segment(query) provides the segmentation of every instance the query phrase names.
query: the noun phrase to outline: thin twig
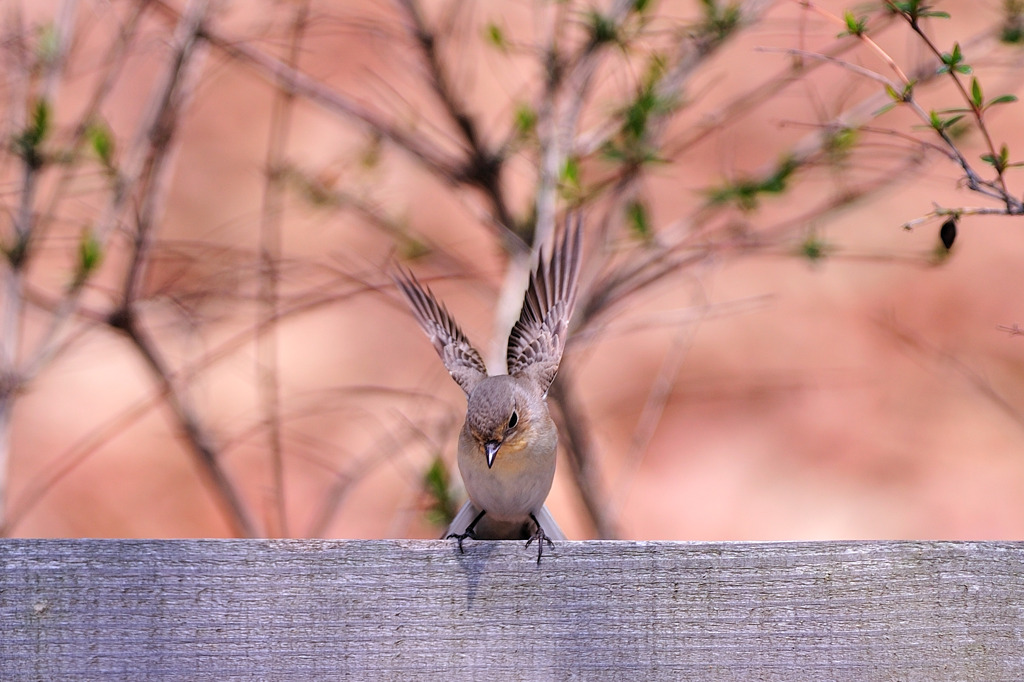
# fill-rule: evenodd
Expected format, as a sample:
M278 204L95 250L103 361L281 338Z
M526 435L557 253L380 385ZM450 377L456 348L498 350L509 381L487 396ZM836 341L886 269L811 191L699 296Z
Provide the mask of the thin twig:
M260 306L258 314L260 320L274 319L280 310L279 265L281 258L281 224L283 216L284 180L282 173L285 161L295 95L287 86L282 86L276 93L272 107L270 129L265 160L265 177L260 225L259 292ZM278 326L273 324L265 333L256 335L257 359L257 386L263 422L267 429L267 439L273 488L273 504L277 535L285 537L289 536L285 476L280 417L280 371L278 353ZM292 68L296 67L310 9L308 0L295 9L291 26L289 50L286 63Z
M906 86L912 83L911 81L891 56L870 37L864 33L851 36L866 44L897 76L902 86ZM811 10L842 28L846 28L846 22L842 19L818 6L809 0L794 0L798 5Z
M52 123L47 115L36 140L24 142L20 155L21 182L18 194L18 204L13 216L14 242L4 248L3 274L0 278L0 352L0 529L5 525L7 502L7 484L10 466L12 414L17 396L27 380L21 362L22 325L24 317L26 267L34 247L38 242L35 227L37 223L34 210L39 183L45 164L42 135ZM29 68L17 69L12 76L16 125L27 131L21 135L28 136L28 127L37 123L25 121L24 117L33 99L48 112L51 108L57 93L74 22L75 3L64 0L53 23L54 42L52 58L44 64L43 81L38 93L33 98L27 76ZM21 43L24 35L19 10L12 10L11 18L17 25L16 43Z
M587 418L580 400L575 390L576 384L571 369L571 363L563 359L558 378L551 386L548 398L556 406L559 419L560 432L566 436L563 444L574 480L597 537L603 539L614 539L618 537L618 531L615 525L607 491L600 481L597 465L599 459L593 440L592 426Z
M780 53L804 58L808 58L837 65L858 75L878 82L885 86L898 90L898 86L887 78L869 69L833 56L801 49L787 48L758 47L756 51L768 53Z
M947 69L946 72L952 80L980 130L990 155L994 158L999 158L996 148L983 118L984 102L979 106L968 92L966 88L954 69ZM942 63L943 54L923 30L919 22L908 13L901 10L890 0L886 0L885 5L904 18L912 31L917 34L937 60ZM995 166L998 188L1005 202L1007 212L1011 214L1024 212L1024 204L1011 195L1007 187L1004 174L1004 169ZM954 142L943 129L936 130L949 146L955 146ZM968 172L969 180L973 180L973 172L968 166L963 169ZM927 117L922 110L919 114L927 121Z
M410 26L408 31L419 49L426 63L428 78L434 92L442 104L445 111L458 130L467 148L467 158L463 161L456 177L459 181L479 188L487 198L498 226L513 233L517 233L517 225L508 205L502 180L503 159L487 147L479 132L479 125L455 93L445 66L440 57L438 47L439 35L429 29L422 17L422 13L416 0L394 0L406 15ZM498 233L507 248L515 248L518 242L503 233Z
M161 392L177 423L182 427L185 438L192 450L201 469L209 480L217 494L216 498L223 508L234 533L246 537L258 537L258 530L236 488L220 462L218 448L196 411L182 396L182 390L173 384L172 378L174 373L160 354L156 346L131 313L111 321L131 342L161 385Z
M128 52L134 42L148 2L140 1L131 5L130 15L119 26L119 30L108 51L100 61L105 67L95 89L90 93L88 102L70 136L67 147L74 150L79 149L90 128L97 124L100 111L114 87L125 66L130 61ZM49 227L53 224L57 208L65 198L72 181L77 176L79 169L73 164L63 169L61 175L54 185L45 209L40 212L37 229L40 239L44 238ZM69 308L61 319L55 320L47 336L60 332L63 322L74 312ZM84 278L74 281L68 293L70 298L76 298L81 288L88 280Z
M306 98L328 111L338 114L373 131L419 161L438 177L454 184L460 168L460 161L414 132L407 132L398 126L386 120L384 116L325 86L298 70L242 41L224 36L211 26L202 27L201 36L223 53L254 69L277 87L287 87L297 96ZM165 0L148 0L166 16L176 21L180 16L180 12Z
M103 423L57 458L59 463L53 470L45 471L36 481L29 481L17 504L13 507L5 525L0 526L0 536L10 533L56 484L112 438L144 417L159 406L169 402L167 396L172 386L191 384L201 374L237 353L239 349L252 342L254 330L242 330L227 339L190 365L186 365L168 376L168 381L161 383L153 394ZM266 333L275 326L295 317L313 312L374 291L374 286L361 285L356 288L342 292L318 289L306 295L296 297L288 307L280 310L275 318L262 320L255 331L257 335ZM81 310L79 315L92 324L108 324L108 315L95 311Z
M150 103L150 128L145 136L150 145L140 176L143 191L138 212L131 256L122 286L121 301L109 317L108 324L129 339L157 380L166 390L166 398L200 466L213 486L235 532L248 537L256 536L258 531L230 478L222 468L214 441L187 396L187 386L176 386L172 381L172 372L139 322L136 306L140 299L143 278L149 263L154 234L166 195L180 116L190 97L205 51L199 37L208 13L208 0L191 0L175 32L175 51L164 80Z

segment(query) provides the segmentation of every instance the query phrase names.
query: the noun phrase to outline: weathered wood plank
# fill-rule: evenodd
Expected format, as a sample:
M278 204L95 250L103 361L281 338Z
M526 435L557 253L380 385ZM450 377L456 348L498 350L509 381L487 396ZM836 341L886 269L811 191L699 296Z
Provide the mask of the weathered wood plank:
M0 540L0 680L181 679L439 679L505 679L898 680L1019 680L1024 678L1024 543L920 542L702 543L563 542L537 567L534 553L512 542L469 542L464 556L442 541Z

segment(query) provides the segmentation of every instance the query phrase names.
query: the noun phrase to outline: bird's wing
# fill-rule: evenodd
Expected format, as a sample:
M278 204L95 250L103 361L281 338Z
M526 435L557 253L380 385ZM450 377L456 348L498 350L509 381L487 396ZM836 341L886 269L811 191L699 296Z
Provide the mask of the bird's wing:
M444 305L437 301L430 289L419 282L412 273L398 270L391 276L410 304L417 320L427 335L451 376L468 395L476 384L487 376L486 366L480 354L470 343Z
M575 306L580 260L582 219L577 215L576 219L568 218L561 239L556 241L549 260L545 260L542 248L537 267L531 274L521 313L510 334L507 355L508 373L513 376L525 376L534 380L545 394L554 378L565 346L569 321Z

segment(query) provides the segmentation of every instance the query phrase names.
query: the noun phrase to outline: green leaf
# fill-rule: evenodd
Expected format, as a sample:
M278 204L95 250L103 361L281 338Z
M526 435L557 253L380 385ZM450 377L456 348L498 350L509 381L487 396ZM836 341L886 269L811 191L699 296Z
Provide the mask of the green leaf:
M112 169L113 163L115 148L115 142L112 133L104 122L95 121L89 125L87 132L87 139L93 151L107 169Z
M791 157L786 157L779 165L774 172L765 179L761 185L760 190L766 193L782 193L787 187L788 181L790 177L797 168L799 164Z
M813 263L823 260L828 255L829 245L825 241L816 235L811 234L800 244L800 255Z
M20 133L16 136L15 141L19 151L25 152L34 151L42 142L49 132L49 105L43 100L37 100L28 116L28 121Z
M623 131L632 138L640 139L645 136L648 120L658 104L658 98L652 89L644 89L631 103L624 113Z
M658 82L664 75L667 69L668 63L668 59L663 53L657 52L653 52L649 58L646 66L642 83L642 88L648 90L653 90L656 86Z
M626 161L626 155L623 150L618 147L615 142L608 140L601 145L600 154L605 160L618 163Z
M531 106L525 103L521 103L517 105L514 115L515 126L517 134L521 137L525 137L533 133L535 129L537 121L537 114Z
M760 178L746 178L731 182L717 188L713 188L707 192L710 201L715 204L734 203L742 210L752 210L758 206L760 194L780 194L787 189L789 178L799 166L798 162L792 157L787 157L767 176Z
M1008 103L1012 103L1017 101L1019 99L1014 95L1010 94L1006 94L995 98L991 100L985 104L985 108L988 108L994 105Z
M29 167L38 169L44 164L44 157L40 148L44 140L50 132L51 124L51 115L49 103L43 99L39 99L34 104L29 116L29 120L25 127L13 140L15 151Z
M574 157L568 157L565 161L559 176L559 190L562 197L571 201L579 198L582 191L580 180L580 169L579 160Z
M634 233L641 238L645 238L649 237L651 232L648 211L646 204L639 200L634 200L627 203L625 210L629 226Z
M910 1L912 2L892 2L887 5L893 10L901 13L908 14L916 11L917 2Z
M573 157L568 157L565 162L561 174L561 178L562 182L571 184L577 186L579 185L579 163L577 159Z
M837 35L837 37L843 37L847 35L856 36L862 36L866 31L866 17L857 18L851 10L846 10L844 14L844 22L846 26L846 31Z
M964 114L958 114L947 119L943 119L938 113L934 111L929 112L929 123L931 127L938 131L942 131L952 126L963 118Z
M983 105L983 96L981 86L977 78L972 78L971 83L971 96L972 102L977 108L981 108Z
M659 82L658 76L652 75L647 77L637 90L635 97L620 111L621 121L619 130L613 139L607 141L602 147L601 153L606 159L636 166L659 161L658 150L650 141L649 131L652 118L671 112L676 108L677 104L673 98L660 95L657 88ZM661 64L661 59L655 59L648 68L657 73Z
M491 22L488 22L485 27L485 32L487 40L494 46L503 51L507 51L507 42L503 31L501 27L495 23Z
M587 22L589 26L591 37L591 43L597 45L618 41L618 27L612 18L606 16L595 10L591 10L587 12Z
M1007 12L1007 16L1004 19L1000 35L1000 41L1004 43L1013 45L1024 42L1024 15L1017 13Z
M733 33L740 23L742 16L741 5L733 0L727 3L716 0L700 0L704 6L704 13L703 22L698 26L697 34L708 37L717 42L723 40Z
M878 116L888 111L893 108L898 104L905 103L912 100L914 86L917 81L910 81L904 85L902 92L898 92L891 84L885 83L885 91L889 97L893 100L893 104L889 104L884 106L875 112L874 115Z
M423 489L428 499L427 517L430 522L439 526L447 526L455 516L457 512L457 507L453 494L452 496L451 476L448 466L442 458L435 457L423 475Z
M897 107L897 103L890 103L885 105L884 105L877 110L873 112L873 116L877 117Z
M964 114L959 114L943 121L942 128L947 129L954 125L964 118Z
M986 154L980 156L981 160L993 166L997 172L1001 173L1009 166L1009 151L1007 145L1003 144L1000 149L998 155Z
M859 136L857 129L847 126L843 126L830 130L825 140L824 148L827 153L833 162L838 162L847 157L850 151L856 146Z
M80 284L86 280L95 270L101 264L103 257L103 246L96 237L95 233L90 229L84 229L79 240L78 251L78 259L77 270L75 278L76 284Z
M1000 147L998 155L985 154L981 155L981 160L990 165L994 168L996 173L1000 173L1006 170L1010 163L1010 148L1005 144Z
M928 6L921 4L921 0L908 0L903 2L889 2L885 4L892 10L904 15L906 19L916 26L919 19L927 17L940 18L949 18L949 14L942 11L933 10Z
M50 131L51 119L51 113L49 104L45 99L41 99L36 102L31 115L31 129L34 143L38 143L43 141Z
M959 73L968 73L972 70L970 66L962 63L963 57L959 43L955 43L951 53L942 53L941 58L943 66L938 69L938 73L947 73L951 71L955 71Z

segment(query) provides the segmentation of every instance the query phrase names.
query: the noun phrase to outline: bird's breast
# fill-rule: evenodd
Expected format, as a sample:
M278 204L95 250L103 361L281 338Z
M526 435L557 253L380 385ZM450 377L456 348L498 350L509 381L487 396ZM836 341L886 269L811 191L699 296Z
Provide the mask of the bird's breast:
M550 490L555 470L557 439L553 426L550 430L542 429L535 433L533 438L526 437L510 439L501 445L490 468L486 465L486 455L476 440L464 433L460 439L458 463L467 492L474 504L496 518L518 521L541 508Z

